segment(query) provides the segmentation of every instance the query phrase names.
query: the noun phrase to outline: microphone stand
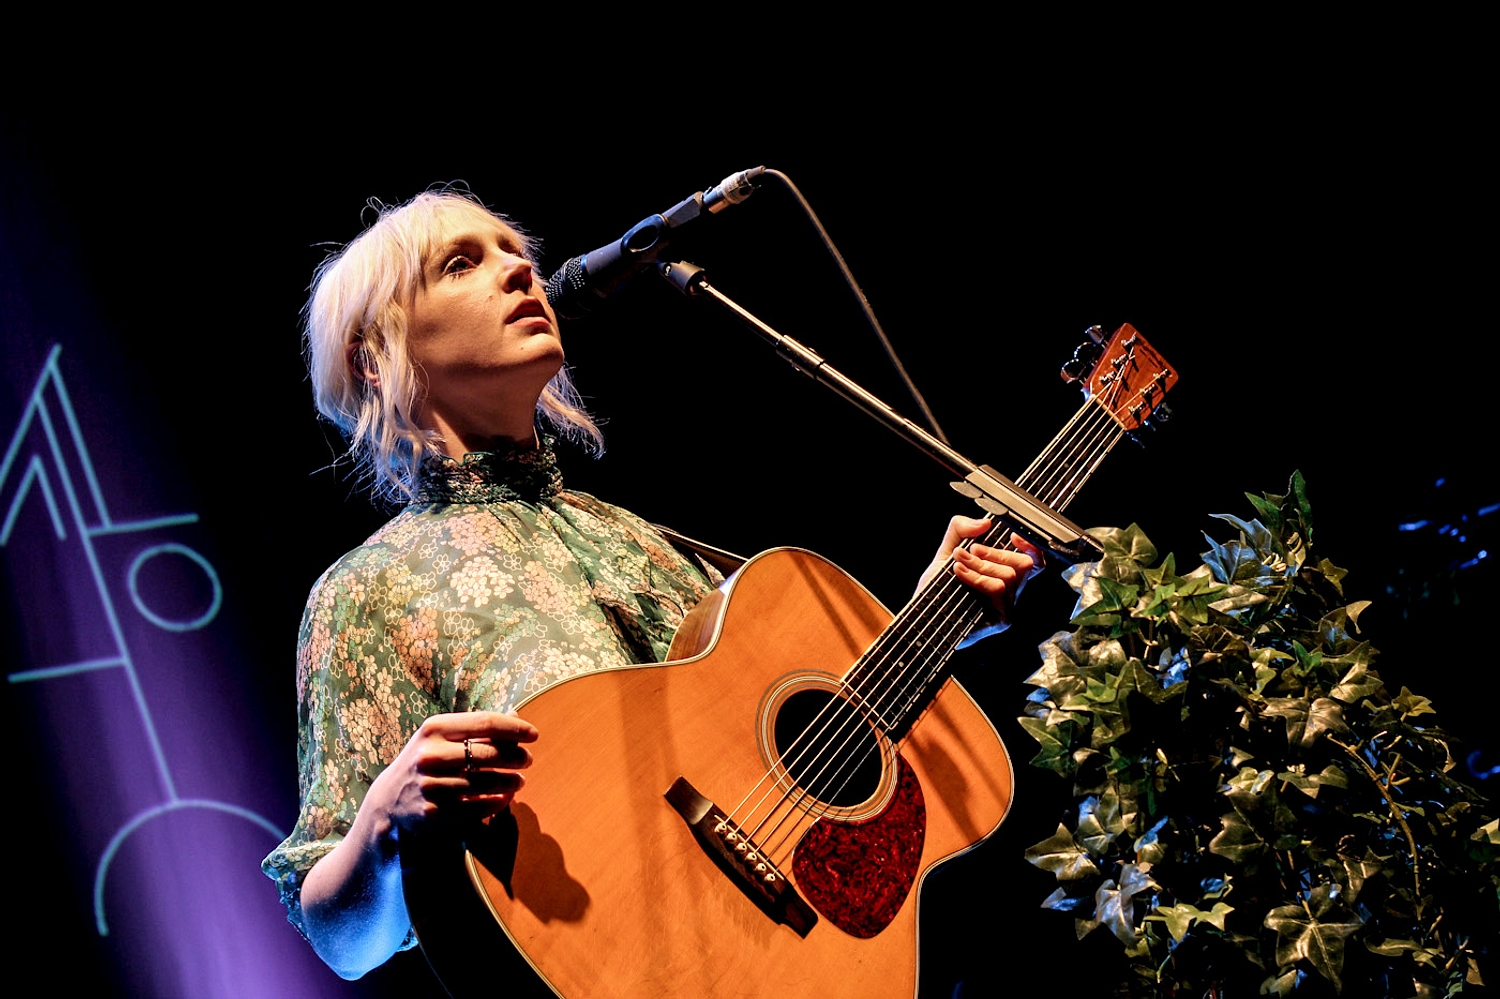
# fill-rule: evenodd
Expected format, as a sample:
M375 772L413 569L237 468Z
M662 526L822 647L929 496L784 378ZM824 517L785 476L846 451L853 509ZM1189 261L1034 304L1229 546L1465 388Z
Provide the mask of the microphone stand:
M742 320L797 368L908 441L962 479L951 483L956 491L972 499L987 513L1003 519L1028 541L1046 548L1069 563L1097 560L1103 556L1102 547L1081 528L989 466L975 464L827 363L820 355L790 337L782 335L711 285L701 268L684 261L657 264L660 275L688 297L708 296Z

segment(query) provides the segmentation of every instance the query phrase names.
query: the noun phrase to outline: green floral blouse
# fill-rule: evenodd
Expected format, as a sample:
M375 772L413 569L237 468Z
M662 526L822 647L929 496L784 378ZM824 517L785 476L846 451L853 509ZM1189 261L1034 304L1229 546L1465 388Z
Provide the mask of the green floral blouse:
M290 836L264 859L262 870L277 882L291 921L305 935L299 902L302 877L346 833L371 782L397 756L424 719L436 713L472 710L507 711L553 683L585 672L663 659L683 615L720 580L680 554L642 519L588 495L563 490L550 442L540 448L428 461L415 500L360 547L338 560L313 587L301 624L297 662L301 812Z

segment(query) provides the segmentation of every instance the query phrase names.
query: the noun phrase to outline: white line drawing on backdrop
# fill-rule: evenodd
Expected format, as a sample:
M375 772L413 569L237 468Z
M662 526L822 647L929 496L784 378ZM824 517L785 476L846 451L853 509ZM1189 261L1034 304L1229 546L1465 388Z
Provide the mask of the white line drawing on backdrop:
M98 670L123 670L166 800L129 818L113 836L102 853L95 871L93 898L96 927L101 936L109 933L104 907L104 887L110 863L127 838L142 825L162 815L185 809L205 809L227 813L261 826L279 841L286 836L275 824L251 810L224 801L179 797L106 579L94 541L96 537L166 528L198 522L198 515L191 512L148 519L117 521L111 516L59 365L61 345L54 343L42 365L0 466L0 494L16 468L25 467L0 527L0 547L7 546L21 509L33 486L39 490L57 540L68 540L69 524L77 534L103 609L101 625L116 649L113 655L68 663L40 666L8 674L11 683L58 679ZM160 629L177 632L196 630L216 618L222 603L222 589L216 569L200 553L180 543L149 545L135 554L128 572L128 592L135 610ZM184 557L204 573L212 594L206 610L179 621L151 610L137 586L141 570L150 560L168 556ZM17 464L34 422L46 442L31 451L21 467ZM82 475L83 490L75 480L74 467ZM65 449L69 444L73 450L71 465Z

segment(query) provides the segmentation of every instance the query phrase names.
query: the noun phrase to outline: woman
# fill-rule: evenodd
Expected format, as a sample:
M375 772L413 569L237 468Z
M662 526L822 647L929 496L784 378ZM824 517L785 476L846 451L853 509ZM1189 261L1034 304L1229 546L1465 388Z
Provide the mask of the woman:
M527 240L511 223L463 195L427 193L391 211L319 270L307 312L306 343L318 409L345 432L379 494L408 501L404 509L362 546L337 561L314 586L302 623L298 657L301 813L292 835L262 865L279 884L291 920L339 975L356 978L415 942L401 893L398 847L403 837L438 820L494 815L522 787L537 729L508 711L550 683L593 670L663 659L681 618L722 579L672 548L647 522L590 496L562 490L551 448L551 433L598 443L599 436L567 380L556 318L541 289ZM987 529L987 521L955 517L927 577L953 557L955 574L990 600L1000 622L1036 563L1024 552L954 545Z

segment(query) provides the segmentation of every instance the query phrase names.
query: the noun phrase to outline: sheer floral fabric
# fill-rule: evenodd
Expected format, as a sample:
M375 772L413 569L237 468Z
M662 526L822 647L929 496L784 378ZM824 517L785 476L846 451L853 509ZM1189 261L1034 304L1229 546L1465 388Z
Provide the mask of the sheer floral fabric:
M509 711L553 683L594 670L662 660L685 613L721 580L683 556L642 519L588 495L564 490L549 441L539 448L429 460L415 500L360 547L338 560L314 585L301 624L297 661L301 809L293 833L262 862L265 873L277 881L292 923L302 931L299 894L302 876L346 833L372 780L397 756L423 720L435 713L471 710Z

